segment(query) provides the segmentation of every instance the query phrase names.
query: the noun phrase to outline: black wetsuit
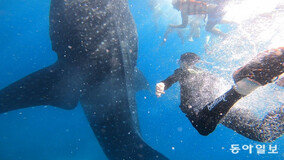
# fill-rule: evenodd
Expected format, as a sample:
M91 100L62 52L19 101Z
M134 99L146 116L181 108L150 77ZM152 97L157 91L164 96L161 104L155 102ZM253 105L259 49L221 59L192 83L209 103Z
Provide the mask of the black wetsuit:
M181 110L185 113L187 117L200 134L207 135L212 132L215 128L218 123L217 121L214 125L214 129L210 129L212 124L207 124L201 121L203 119L209 116L199 111L205 106L205 105L214 100L217 96L216 91L217 93L217 83L219 82L217 78L211 74L202 70L198 68L194 67L194 68L186 70L180 69L175 70L174 74L170 76L162 82L165 84L165 89L168 89L173 84L178 81L180 84L181 102L180 106Z

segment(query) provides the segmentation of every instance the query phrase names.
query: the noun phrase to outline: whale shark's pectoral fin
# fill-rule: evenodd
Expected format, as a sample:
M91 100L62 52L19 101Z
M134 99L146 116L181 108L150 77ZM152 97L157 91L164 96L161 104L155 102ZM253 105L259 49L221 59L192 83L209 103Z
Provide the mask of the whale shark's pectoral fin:
M134 78L134 89L135 91L146 90L150 90L149 85L149 84L146 78L141 71L137 68L136 69L135 67L133 76Z
M79 97L79 92L78 85L72 81L72 77L63 69L56 63L56 64L40 70L31 74L1 90L0 91L0 113L7 112L13 110L34 106L45 105L50 105L66 109L70 109L76 107Z

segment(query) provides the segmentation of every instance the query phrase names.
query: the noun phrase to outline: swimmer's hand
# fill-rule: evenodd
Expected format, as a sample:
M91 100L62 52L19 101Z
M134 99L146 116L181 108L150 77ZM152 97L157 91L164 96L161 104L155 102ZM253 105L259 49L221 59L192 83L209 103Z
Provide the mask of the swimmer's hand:
M166 85L162 82L158 83L156 85L156 95L158 98L161 97L162 94L165 94L164 90L165 86Z

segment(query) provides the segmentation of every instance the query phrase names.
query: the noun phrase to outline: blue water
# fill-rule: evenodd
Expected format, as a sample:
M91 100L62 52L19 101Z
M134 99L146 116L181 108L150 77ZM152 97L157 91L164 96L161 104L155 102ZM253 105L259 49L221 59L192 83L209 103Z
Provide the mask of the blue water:
M158 21L158 30L153 19L152 11L144 0L130 1L131 10L137 26L139 38L139 49L138 66L148 79L152 92L142 91L137 94L137 102L140 125L143 137L148 144L171 159L178 160L196 159L200 160L213 159L265 159L280 160L284 158L283 137L272 143L261 143L250 140L221 125L211 134L206 137L199 135L179 109L179 84L173 85L162 98L157 99L154 94L155 84L170 75L178 66L177 60L182 53L190 51L198 54L202 57L206 56L203 47L207 33L203 30L200 38L193 42L182 44L175 34L170 35L168 42L162 47L158 47L162 41L161 37L166 29L166 22ZM68 111L49 106L39 106L10 112L0 115L0 160L75 160L106 159L83 113L81 105L72 110ZM56 61L56 55L52 50L48 31L49 0L0 0L0 79L0 89L13 82ZM257 155L254 147L251 154L247 151L242 151L235 155L231 153L230 148L232 144L247 145L265 144L267 151L270 144L278 146L278 154L271 154Z

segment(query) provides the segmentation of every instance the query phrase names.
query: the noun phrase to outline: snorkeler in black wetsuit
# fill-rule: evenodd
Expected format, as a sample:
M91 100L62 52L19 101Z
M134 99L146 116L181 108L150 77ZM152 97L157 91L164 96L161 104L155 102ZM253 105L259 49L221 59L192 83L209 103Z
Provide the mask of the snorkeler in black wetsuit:
M201 124L199 118L203 117L203 115L198 114L199 106L204 106L209 102L213 100L215 93L214 93L217 88L213 89L211 88L217 86L213 83L217 82L217 78L213 78L215 77L209 73L204 71L198 68L193 65L200 60L199 56L193 53L186 53L181 56L180 61L181 68L175 70L174 74L168 77L168 78L157 84L157 97L161 96L159 89L165 90L169 88L173 84L179 81L180 85L181 101L180 107L183 112L186 113L187 118L191 121L192 125L196 128L199 133L203 135L208 135L211 130L205 126L207 124ZM212 126L207 126L210 127Z
M253 140L265 142L274 140L281 136L284 132L283 128L284 128L283 120L284 118L283 107L277 110L269 112L261 121L254 115L249 113L250 111L246 109L241 110L234 110L230 111L230 114L226 115L230 108L229 104L225 106L212 107L211 110L204 106L216 98L216 90L218 90L218 80L215 76L196 67L193 65L201 59L194 53L186 53L181 56L180 60L181 68L177 69L174 74L170 76L165 80L157 84L156 89L156 95L159 97L166 92L163 91L167 89L173 84L179 81L181 90L181 101L180 108L186 115L186 116L201 135L207 135L214 131L214 130L223 117L225 118L220 122L227 127L232 129L238 133ZM222 97L216 100L226 100L226 102L232 104L242 97L243 95L234 89L233 88ZM271 77L283 73L283 52L282 55L282 70L276 70L275 74L269 74L268 70L265 70L266 65L262 65L265 73L267 75L273 75ZM268 61L272 62L272 66L277 68L278 62L274 63L273 59L268 59ZM249 91L249 87L247 86L248 91ZM259 62L263 64L263 61ZM216 103L210 103L216 105Z

